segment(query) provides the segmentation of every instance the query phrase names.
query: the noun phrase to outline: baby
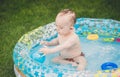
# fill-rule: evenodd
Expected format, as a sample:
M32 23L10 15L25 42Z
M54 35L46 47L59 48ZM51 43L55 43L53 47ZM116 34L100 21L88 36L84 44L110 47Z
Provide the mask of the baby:
M86 60L83 53L81 52L80 43L79 37L75 34L74 30L74 26L73 28L76 19L76 15L75 12L72 11L68 9L63 9L65 10L60 11L56 17L55 23L56 23L57 30L58 34L58 37L49 42L45 41L43 41L40 43L48 46L55 46L51 48L45 47L40 49L40 51L41 51L46 54L48 54L53 53L58 51L60 52L59 56L53 59L52 61L56 63L67 64L72 64L73 66L77 66L77 70L84 70L86 65Z

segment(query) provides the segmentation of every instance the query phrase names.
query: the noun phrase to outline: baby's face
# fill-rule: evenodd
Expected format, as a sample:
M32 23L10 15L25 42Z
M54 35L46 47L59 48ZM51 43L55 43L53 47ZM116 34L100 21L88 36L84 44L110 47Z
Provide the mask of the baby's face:
M61 17L57 17L56 20L56 25L58 33L58 34L62 35L66 35L70 33L73 28L72 24L71 24L69 16L59 16Z

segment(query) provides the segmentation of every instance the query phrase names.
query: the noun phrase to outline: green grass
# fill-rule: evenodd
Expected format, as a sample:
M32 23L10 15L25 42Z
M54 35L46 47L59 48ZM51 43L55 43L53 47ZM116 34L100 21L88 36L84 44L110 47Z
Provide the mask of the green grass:
M40 26L53 22L57 14L60 10L65 8L69 8L75 11L77 15L77 18L81 17L94 18L102 18L111 19L120 20L120 5L119 7L120 0L0 0L0 77L15 77L13 69L13 61L12 57L13 51L15 45L22 35L29 31L30 31Z

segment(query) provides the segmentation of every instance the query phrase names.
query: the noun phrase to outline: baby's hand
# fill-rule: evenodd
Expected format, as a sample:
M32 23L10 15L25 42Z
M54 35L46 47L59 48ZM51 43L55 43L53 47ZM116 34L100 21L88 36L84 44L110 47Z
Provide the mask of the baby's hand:
M49 54L50 52L50 48L46 47L42 48L39 50L45 54Z
M40 44L43 45L47 45L49 43L46 41L41 41Z
M73 61L72 66L78 66L78 65L75 61L74 63Z

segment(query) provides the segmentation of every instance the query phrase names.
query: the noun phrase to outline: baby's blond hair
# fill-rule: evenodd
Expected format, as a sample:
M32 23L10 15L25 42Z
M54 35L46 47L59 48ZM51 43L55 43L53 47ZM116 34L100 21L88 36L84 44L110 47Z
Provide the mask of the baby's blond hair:
M71 19L73 22L74 24L76 21L76 16L75 12L69 9L65 9L61 10L58 14L60 16L66 15L69 14L71 15Z

